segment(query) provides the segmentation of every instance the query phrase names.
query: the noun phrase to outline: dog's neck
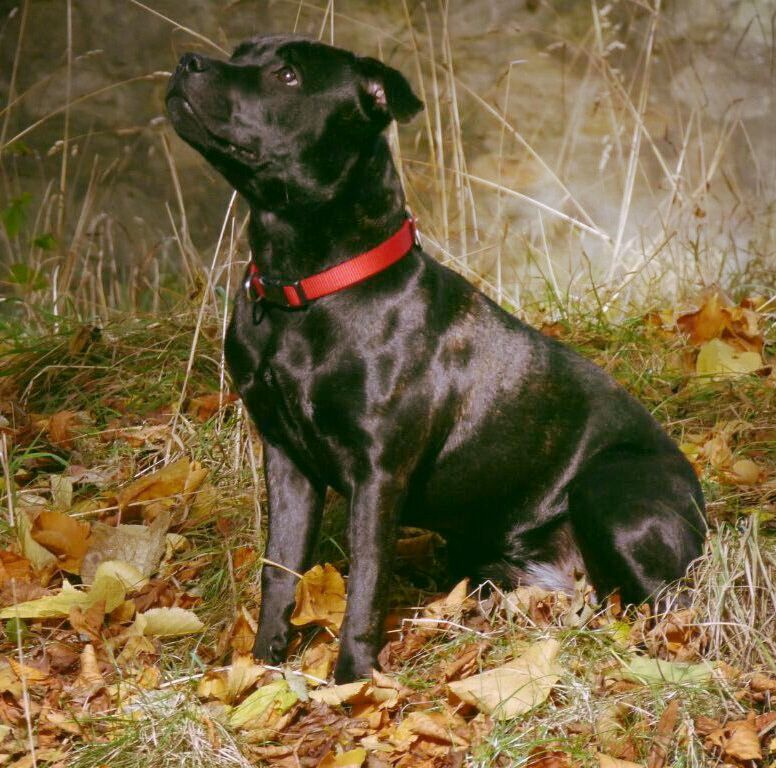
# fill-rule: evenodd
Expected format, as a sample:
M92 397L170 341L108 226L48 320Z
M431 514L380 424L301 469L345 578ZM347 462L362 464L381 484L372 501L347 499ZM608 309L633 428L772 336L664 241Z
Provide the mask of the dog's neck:
M376 148L371 149L355 164L339 194L331 202L314 208L304 207L277 212L251 208L249 238L253 258L264 277L291 282L317 273L380 244L400 228L406 216L404 193L386 141L381 135Z

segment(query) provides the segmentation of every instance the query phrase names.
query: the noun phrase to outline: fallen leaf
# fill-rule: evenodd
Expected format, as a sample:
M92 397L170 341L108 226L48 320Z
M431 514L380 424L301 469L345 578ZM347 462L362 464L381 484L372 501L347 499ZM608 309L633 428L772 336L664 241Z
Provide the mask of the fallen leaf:
M29 581L32 577L32 566L29 559L8 550L2 550L0 553L0 585L1 585L12 579L16 581Z
M709 733L705 742L706 748L717 748L724 757L742 761L759 760L763 758L753 712L744 720L731 721Z
M763 368L764 364L760 353L755 351L744 351L736 349L727 343L719 339L713 339L704 344L700 348L696 362L696 371L699 375L716 376L723 376L749 374Z
M707 662L695 663L673 662L641 656L633 656L627 662L623 662L624 666L623 674L624 678L647 684L654 684L669 683L674 684L701 683L712 679L714 666Z
M201 632L205 626L193 611L178 607L162 607L160 608L153 608L137 615L135 622L138 633L146 636L171 637Z
M120 510L124 510L131 506L144 503L161 501L166 505L171 505L179 494L188 494L193 492L200 486L208 472L199 463L182 458L153 473L139 478L128 485L117 494L117 500Z
M424 607L424 616L441 619L447 618L453 616L461 610L469 593L469 578L459 581L445 597L435 600Z
M243 606L230 632L229 645L236 654L241 655L246 655L250 653L253 647L257 628L256 623Z
M89 546L90 526L88 522L80 522L66 514L56 511L43 510L33 521L31 533L33 539L39 544L56 556L59 568L73 574L79 574L82 560Z
M317 768L344 768L348 766L361 766L366 758L366 750L362 748L355 749L339 753L332 752L326 755L318 764Z
M105 561L119 561L132 565L143 578L150 577L157 569L165 550L166 534L170 524L170 512L164 510L148 525L139 525L121 524L114 526L99 522L95 522L92 527L91 537L81 565L81 575L84 583L91 583L100 564Z
M677 699L673 699L664 710L658 722L655 737L648 758L648 768L663 768L667 760L674 732L678 721L679 711L679 703Z
M189 400L186 411L198 421L202 422L206 421L223 408L235 402L239 397L233 393L219 393L217 392L193 397Z
M67 410L63 410L56 413L48 418L46 429L49 438L52 444L63 449L70 450L73 446L74 431L73 427L79 418L79 413Z
M30 562L36 571L43 571L57 563L57 557L37 542L32 536L32 530L33 524L31 518L25 513L21 513L18 519L18 536L22 553Z
M548 639L531 645L526 651L509 663L462 680L448 683L448 688L460 699L499 719L513 718L529 711L546 700L560 676L560 671L555 661L559 648L558 640Z
M281 714L288 710L297 700L297 696L290 689L286 681L282 679L259 688L250 695L238 706L233 709L229 715L229 723L232 727L241 728L263 726L267 720L267 714Z
M629 761L613 757L607 754L599 752L596 755L599 764L599 768L643 768L642 764Z
M772 692L776 693L776 677L769 676L762 673L754 673L749 680L749 686L753 691L760 692Z
M82 652L80 658L80 669L79 674L73 684L73 689L88 697L92 696L98 691L106 687L106 683L100 671L94 646L91 644L86 644Z
M682 331L689 334L691 343L698 344L718 338L726 338L743 348L759 351L763 345L763 338L759 328L759 315L749 306L736 306L716 288L707 293L699 310L681 315L677 319L677 324Z
M296 603L289 622L296 626L302 626L308 624L315 624L338 630L343 620L345 607L345 585L341 574L331 565L327 563L323 566L317 565L306 572L296 585L295 597Z
M125 590L122 582L110 573L98 571L94 583L88 591L78 590L66 581L58 594L44 597L10 606L0 611L0 619L15 618L34 618L39 619L67 617L74 606L86 611L98 602L103 602L106 614L118 607L125 599Z
M739 459L731 466L731 473L735 482L742 485L752 485L760 482L762 475L762 470L755 462L750 459Z
M328 636L320 632L304 651L301 660L301 670L305 674L321 680L327 680L332 671L337 655L337 648ZM315 684L313 680L309 683Z
M336 685L309 691L309 697L314 701L326 704L333 707L352 702L356 698L364 694L369 684L367 681L358 681L356 682Z

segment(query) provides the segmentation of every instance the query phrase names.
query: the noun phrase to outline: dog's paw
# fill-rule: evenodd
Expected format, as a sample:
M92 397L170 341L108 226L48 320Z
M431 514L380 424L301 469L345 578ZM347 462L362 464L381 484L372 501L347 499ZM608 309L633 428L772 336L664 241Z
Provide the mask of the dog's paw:
M337 684L341 684L350 682L361 679L371 678L373 669L377 666L374 660L371 656L367 657L357 658L354 655L346 653L341 649L339 657L335 666L334 675L334 679Z
M271 632L269 631L263 632L261 627L255 639L253 650L253 655L256 660L271 664L275 664L282 663L285 659L288 642L287 632Z

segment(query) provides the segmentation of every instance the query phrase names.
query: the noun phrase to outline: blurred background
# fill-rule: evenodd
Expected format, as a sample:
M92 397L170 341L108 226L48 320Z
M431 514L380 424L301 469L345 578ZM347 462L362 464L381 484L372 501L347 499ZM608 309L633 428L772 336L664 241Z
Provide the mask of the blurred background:
M427 249L480 285L507 308L520 310L531 304L552 315L573 304L613 310L677 300L711 284L763 294L773 290L776 245L776 3L772 0L418 0L300 2L296 0L33 0L0 0L0 312L34 318L37 310L107 321L112 311L159 311L182 296L208 295L222 311L249 254L242 236L246 210L204 161L175 136L162 114L166 80L182 52L192 50L223 57L241 40L255 34L293 31L378 57L404 71L427 106L425 112L393 135L394 146Z

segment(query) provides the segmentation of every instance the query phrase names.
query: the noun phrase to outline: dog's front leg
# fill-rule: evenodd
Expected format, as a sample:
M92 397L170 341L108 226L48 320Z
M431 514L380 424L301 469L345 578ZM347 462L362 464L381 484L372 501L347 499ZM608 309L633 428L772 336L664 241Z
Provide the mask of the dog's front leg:
M370 477L368 483L356 489L352 497L350 507L349 536L351 558L346 613L341 631L340 648L334 679L339 683L369 676L375 666L383 635L383 626L387 605L388 590L395 551L396 532L399 508L404 498L404 492L393 477L383 475L378 478Z
M265 553L266 559L298 573L307 569L321 518L325 489L312 483L285 454L264 441L264 471L268 494L269 517L268 526L268 540ZM255 658L273 663L283 661L290 629L289 620L293 607L297 577L292 573L267 563L263 567L261 582L262 592L258 630L253 651Z

